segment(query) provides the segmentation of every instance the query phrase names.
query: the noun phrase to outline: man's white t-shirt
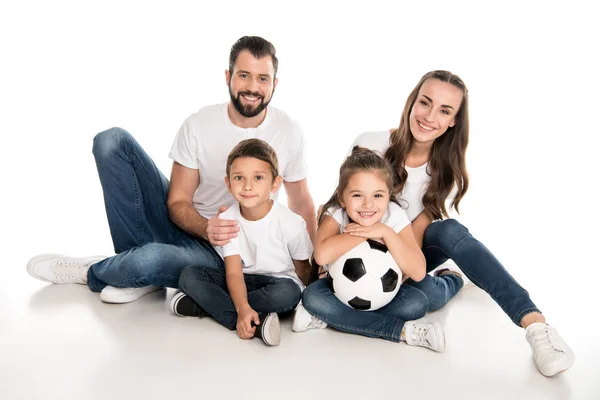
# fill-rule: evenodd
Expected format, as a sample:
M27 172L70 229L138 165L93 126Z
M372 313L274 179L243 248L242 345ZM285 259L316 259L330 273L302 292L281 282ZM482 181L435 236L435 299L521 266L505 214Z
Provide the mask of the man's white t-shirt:
M292 260L307 260L312 256L313 248L304 219L290 210L279 202L274 201L271 209L267 215L258 221L249 221L242 217L238 202L233 205L219 216L219 218L239 221L240 230L237 237L232 239L230 243L215 248L222 258L234 255L240 255L242 262L242 270L244 274L254 274L293 279L302 290L304 286L298 277Z
M277 154L280 174L285 182L294 182L307 178L307 166L305 154L305 140L299 125L281 110L268 105L265 120L257 128L240 128L232 123L227 112L228 103L203 107L184 121L173 143L169 156L174 161L188 168L199 170L200 183L193 197L193 205L202 216L208 219L214 217L221 205L231 206L235 201L228 191L224 182L227 158L232 149L241 141L250 138L262 139L274 148Z
M405 167L408 174L406 182L402 192L397 195L398 201L406 210L409 220L412 221L424 210L422 199L428 187L431 177L427 172L428 162L418 167L413 168L409 167ZM356 138L353 143L351 149L356 145L376 151L383 157L390 144L390 130L384 131L363 133Z
M397 203L390 202L383 217L380 222L392 228L394 232L398 233L411 223L405 211ZM346 226L351 222L345 209L340 207L332 207L326 210L325 215L328 215L336 221L339 227L339 233L343 233ZM328 266L323 266L327 269L328 269Z

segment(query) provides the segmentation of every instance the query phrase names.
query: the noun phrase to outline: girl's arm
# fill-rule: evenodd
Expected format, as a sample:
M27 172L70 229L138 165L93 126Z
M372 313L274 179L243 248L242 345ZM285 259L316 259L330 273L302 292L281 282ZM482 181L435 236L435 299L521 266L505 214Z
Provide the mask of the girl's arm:
M424 255L416 240L410 224L409 224L397 234L390 228L388 233L383 238L385 243L397 264L403 273L412 279L417 282L422 280L426 274L426 263Z
M346 226L345 231L354 236L371 239L382 239L399 267L404 274L416 281L420 281L426 276L426 264L424 256L416 241L410 224L407 225L397 234L392 228L379 222L371 226L365 227L353 223Z
M316 239L314 249L314 257L317 264L322 266L331 263L350 250L366 240L366 238L354 236L345 233L339 234L339 226L335 220L330 216L326 215L323 220L317 231Z
M256 325L260 324L258 315L250 306L247 299L247 291L242 270L241 256L237 255L233 255L225 257L226 281L229 293L236 309L238 315L237 328L238 335L243 339L248 339L253 337L255 332L255 327L252 326L252 320Z
M427 210L423 210L412 222L412 231L417 244L421 249L423 245L423 241L424 233L427 227L433 222L433 218L432 218Z

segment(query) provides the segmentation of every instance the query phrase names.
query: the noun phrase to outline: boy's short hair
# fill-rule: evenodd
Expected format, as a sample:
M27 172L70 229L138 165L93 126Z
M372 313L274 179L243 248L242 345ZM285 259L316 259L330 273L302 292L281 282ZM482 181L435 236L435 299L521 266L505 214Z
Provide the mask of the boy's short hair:
M237 158L250 157L258 159L267 163L270 165L273 179L274 179L279 175L278 170L278 159L275 150L266 142L260 139L252 138L251 139L247 139L240 142L234 147L227 158L226 173L228 178L230 175L230 169L232 164Z

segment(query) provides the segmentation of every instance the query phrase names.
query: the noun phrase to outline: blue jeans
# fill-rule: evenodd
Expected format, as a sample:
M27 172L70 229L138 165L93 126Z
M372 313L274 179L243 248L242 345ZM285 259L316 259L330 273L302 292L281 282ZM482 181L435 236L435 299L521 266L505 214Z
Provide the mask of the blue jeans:
M449 219L431 223L424 232L423 251L426 258L428 272L440 265L448 259L452 259L461 270L474 284L488 293L493 298L516 325L520 326L521 319L527 314L533 312L540 312L530 298L528 292L518 284L515 280L487 248L470 234L467 228L454 219Z
M222 260L209 243L184 232L169 219L166 203L169 185L168 181L141 147L129 133L119 128L113 128L98 134L94 139L93 151L103 192L108 221L116 255L92 265L88 272L88 286L93 291L98 292L108 285L124 288L152 285L160 287L177 287L181 270L187 265L192 264L223 268Z
M208 268L201 266L192 265L184 268L179 281L180 288L217 321L231 330L235 330L238 316L233 302L229 294L226 281L225 269ZM282 313L291 312L299 303L301 296L301 289L292 279L284 278L279 278L263 275L244 274L244 280L246 285L248 302L251 308L258 313L269 313L273 312Z
M428 310L429 302L425 294L413 286L402 284L394 299L387 305L377 310L371 311L359 311L348 306L339 301L331 290L327 279L320 279L309 285L305 290L302 297L302 302L305 309L337 330L372 337L381 338L395 342L399 342L405 321L415 320L424 316Z

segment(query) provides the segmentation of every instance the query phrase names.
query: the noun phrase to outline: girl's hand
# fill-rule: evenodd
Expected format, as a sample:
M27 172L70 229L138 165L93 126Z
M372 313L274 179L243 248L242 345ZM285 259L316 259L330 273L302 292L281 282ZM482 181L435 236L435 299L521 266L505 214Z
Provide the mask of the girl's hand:
M241 310L238 315L237 323L236 327L237 331L239 337L243 339L250 339L254 336L256 327L251 325L254 321L255 325L259 325L259 316L249 305Z
M368 227L362 226L356 223L351 223L346 226L343 233L347 233L353 236L363 237L368 239L383 240L386 235L391 231L392 232L391 228L385 225L380 222L378 222L373 225Z

